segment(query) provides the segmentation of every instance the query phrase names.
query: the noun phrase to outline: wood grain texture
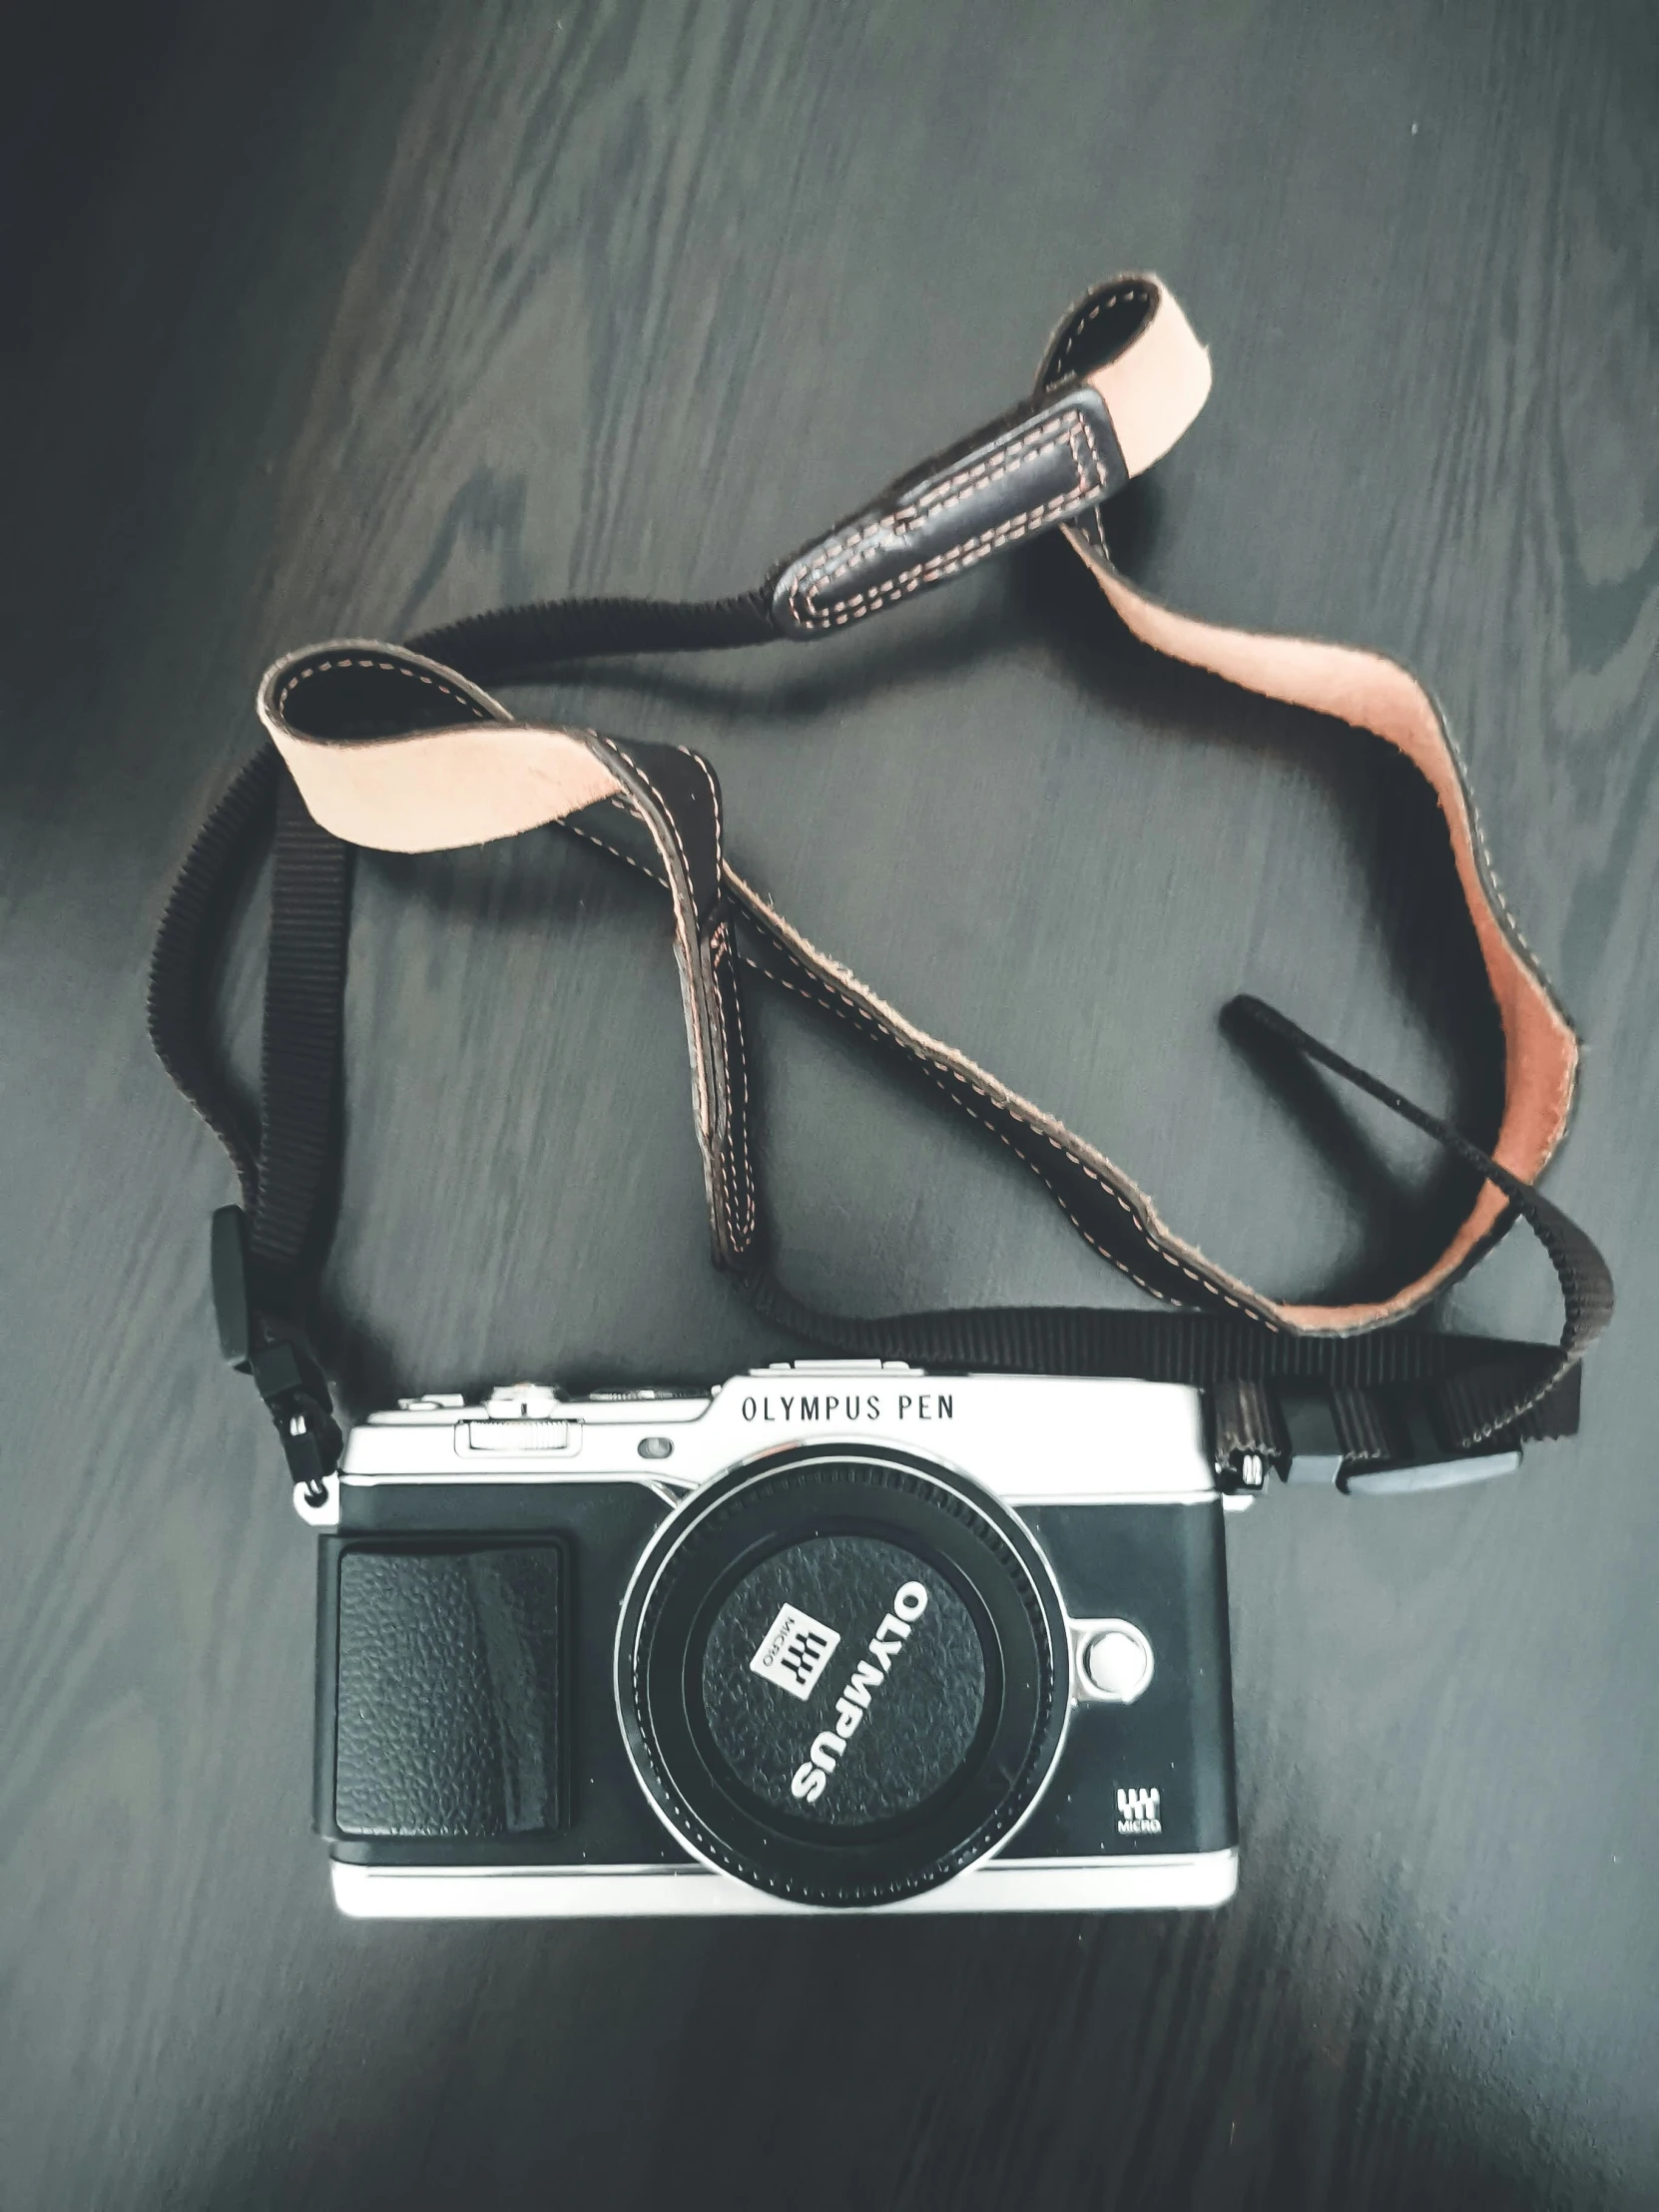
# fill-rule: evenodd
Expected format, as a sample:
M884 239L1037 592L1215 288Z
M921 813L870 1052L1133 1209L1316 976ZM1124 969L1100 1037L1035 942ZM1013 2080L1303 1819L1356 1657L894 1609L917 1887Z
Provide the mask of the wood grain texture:
M0 1211L6 1286L0 1353L0 2203L21 2207L768 2206L1647 2207L1659 2201L1651 1349L1659 1308L1659 21L1646 1L1402 0L847 4L178 0L139 19L41 19L7 100L8 487L0 868ZM512 596L733 590L910 462L1017 397L1059 310L1101 275L1160 269L1215 351L1217 392L1197 429L1114 518L1114 542L1151 586L1209 616L1372 643L1411 660L1448 707L1509 897L1588 1040L1581 1110L1549 1189L1606 1240L1622 1311L1590 1374L1586 1435L1508 1484L1392 1508L1281 1497L1231 1531L1245 1883L1214 1921L373 1931L336 1920L307 1823L311 1561L251 1398L213 1360L203 1226L229 1175L147 1054L143 971L170 875L203 810L253 744L252 687L277 650L342 631L394 634ZM1418 799L1372 747L1148 662L1051 545L818 650L609 672L557 693L562 715L706 749L723 777L738 863L888 996L1096 1138L1217 1258L1283 1293L1359 1289L1431 1252L1462 1193L1413 1143L1312 1090L1281 1099L1215 1030L1216 1006L1248 987L1475 1130L1493 1114L1488 1009ZM360 1392L539 1375L653 1380L779 1354L710 1269L665 920L645 889L536 837L491 852L363 865L349 1003L351 1160L332 1291ZM847 1307L1126 1296L1008 1164L787 1008L759 1008L768 1176L793 1282ZM1517 1247L1453 1301L1463 1322L1548 1328L1543 1270ZM226 996L246 1062L257 1019L255 922Z

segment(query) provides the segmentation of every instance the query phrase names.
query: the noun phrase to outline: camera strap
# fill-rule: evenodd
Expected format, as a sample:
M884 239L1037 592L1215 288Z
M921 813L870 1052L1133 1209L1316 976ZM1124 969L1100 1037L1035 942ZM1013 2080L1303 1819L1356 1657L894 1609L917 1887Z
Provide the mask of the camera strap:
M213 1262L222 1350L257 1381L297 1481L313 1494L337 1461L340 1435L310 1329L314 1288L331 1226L341 1140L341 1029L353 846L411 852L459 847L554 825L661 883L671 906L715 1259L775 1324L840 1354L1005 1372L1134 1376L1204 1388L1221 1479L1259 1486L1268 1468L1357 1490L1428 1487L1502 1471L1521 1439L1570 1433L1578 1420L1578 1359L1612 1313L1612 1279L1592 1241L1534 1188L1567 1123L1578 1045L1501 898L1448 731L1422 684L1396 663L1350 647L1222 629L1160 605L1112 564L1101 508L1176 442L1208 395L1209 359L1165 285L1138 276L1099 288L1070 312L1049 344L1031 401L923 465L788 561L756 592L719 602L566 601L481 615L397 646L347 639L285 656L264 678L257 705L269 738L212 814L182 871L156 944L149 1018L158 1055L231 1154L243 1202L215 1216ZM1382 1300L1332 1306L1277 1302L1232 1276L1167 1227L1147 1195L1099 1151L965 1056L921 1030L794 927L725 857L717 779L697 754L516 717L486 689L538 681L597 656L727 648L830 636L1048 528L1061 528L1123 623L1156 651L1386 740L1432 788L1502 1027L1506 1096L1491 1155L1253 998L1235 999L1230 1016L1378 1098L1482 1177L1473 1205L1434 1264ZM1033 1169L1090 1246L1171 1310L987 1309L864 1320L819 1312L792 1296L771 1270L757 1186L740 976L750 972L802 998L916 1074ZM1558 1345L1510 1344L1399 1326L1481 1258L1519 1215L1538 1235L1559 1281L1566 1317ZM210 1000L232 901L266 836L275 837L259 1128L247 1127L211 1042Z

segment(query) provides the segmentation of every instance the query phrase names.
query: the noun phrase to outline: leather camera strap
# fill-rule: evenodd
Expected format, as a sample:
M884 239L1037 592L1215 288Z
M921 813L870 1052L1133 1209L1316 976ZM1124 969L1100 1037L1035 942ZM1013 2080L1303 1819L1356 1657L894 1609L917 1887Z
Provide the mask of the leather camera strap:
M1450 1479L1492 1465L1494 1445L1576 1424L1576 1361L1611 1313L1612 1283L1596 1247L1532 1187L1566 1126L1577 1044L1500 898L1448 731L1424 688L1398 664L1353 648L1225 630L1160 607L1112 566L1100 520L1103 503L1174 444L1208 395L1209 361L1166 286L1139 276L1100 288L1069 314L1046 351L1033 400L911 474L784 564L758 592L721 602L573 601L483 615L397 646L347 639L284 657L263 680L258 707L271 741L231 788L188 860L158 941L150 1009L157 1052L232 1152L247 1214L216 1227L216 1282L226 1354L256 1374L299 1479L315 1480L338 1440L305 1324L338 1170L340 1012L352 845L410 852L456 847L555 824L663 883L671 903L716 1264L745 1283L763 1314L812 1341L849 1353L1028 1372L1133 1374L1209 1386L1217 1469L1236 1476L1303 1455L1328 1461L1356 1488L1370 1467ZM1232 1009L1401 1113L1483 1177L1475 1204L1432 1266L1382 1300L1344 1306L1286 1304L1250 1288L1167 1228L1149 1198L1104 1155L972 1061L923 1032L803 935L726 860L716 777L696 754L518 718L481 687L535 681L595 655L727 647L830 635L1042 530L1061 527L1127 626L1159 651L1385 739L1433 789L1503 1029L1506 1101L1492 1157L1251 999ZM859 1321L804 1307L769 1272L755 1181L739 970L744 966L807 999L917 1072L1034 1169L1091 1247L1179 1314L1087 1309L988 1310ZM207 1040L206 994L250 841L275 817L276 841L260 1136L240 1126ZM1479 1258L1517 1213L1540 1235L1561 1284L1566 1320L1559 1346L1504 1345L1396 1327Z

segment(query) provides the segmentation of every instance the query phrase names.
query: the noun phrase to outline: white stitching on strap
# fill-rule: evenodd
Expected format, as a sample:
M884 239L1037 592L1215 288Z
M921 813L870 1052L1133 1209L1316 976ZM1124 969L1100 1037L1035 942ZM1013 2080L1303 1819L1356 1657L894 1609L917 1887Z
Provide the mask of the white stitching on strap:
M788 597L792 614L803 628L822 630L842 626L922 586L953 574L1042 523L1059 518L1064 511L1103 486L1107 471L1086 414L1076 408L1034 424L1011 445L983 458L891 512L878 515L825 545L812 565L793 583ZM1077 481L1071 488L907 570L885 584L825 603L820 595L870 558L871 540L924 519L931 521L991 482L1064 446L1070 445Z
M1054 1134L1035 1125L1008 1094L998 1097L960 1067L948 1062L942 1066L917 1041L906 1037L873 1007L855 999L835 981L798 953L794 955L819 978L822 988L839 999L853 1015L887 1037L947 1092L953 1083L965 1085L990 1105L1001 1109L1069 1162L1118 1204L1148 1247L1197 1285L1235 1309L1275 1331L1280 1326L1266 1314L1227 1292L1213 1273L1196 1270L1149 1230L1125 1194L1103 1175L1067 1148ZM1085 1240L1151 1295L1168 1298L1143 1282L1128 1265L1093 1238L1042 1169L989 1122L985 1122L1044 1182ZM803 996L810 996L758 960L750 962L761 972ZM959 1100L973 1119L984 1120Z
M843 625L923 586L957 573L1048 520L1056 519L1070 506L1076 495L1069 492L964 542L959 546L906 570L884 584L833 602L830 614L803 618L804 626L823 629Z
M737 1147L723 1147L723 1166L730 1182L734 1164L742 1183L744 1202L740 1215L736 1192L731 1190L733 1226L746 1248L756 1227L757 1200L749 1147L749 1094L746 1053L740 1046L736 1060L742 1088ZM733 1096L733 1056L720 977L713 965L723 952L731 953L730 920L723 918L710 937L709 946L728 1097L728 1131L731 1127L730 1107ZM723 895L725 886L722 803L718 784L708 762L686 745L677 749L701 770L708 786L713 810L717 878Z
M318 674L337 668L373 669L398 675L434 689L455 700L476 720L488 722L493 719L473 701L439 679L398 662L343 656L304 665L289 676L276 700L276 710L278 715L282 713L291 694L299 684Z
M1037 1126L1009 1094L998 1096L953 1062L941 1064L870 1004L860 1000L799 953L793 955L816 981L816 993L759 956L738 948L735 955L747 966L808 1003L823 1006L828 998L837 999L855 1023L891 1041L948 1098L1015 1155L1040 1180L1080 1236L1096 1253L1150 1296L1168 1305L1178 1304L1171 1294L1147 1282L1125 1258L1111 1250L1090 1230L1042 1162L961 1096L964 1088L1009 1117L1092 1182L1127 1214L1135 1231L1150 1251L1227 1306L1278 1334L1281 1326L1269 1313L1230 1294L1216 1277L1192 1267L1153 1233L1121 1190L1049 1131ZM748 1149L748 1089L746 1056L739 1056L744 1096L745 1243L752 1234L756 1215L756 1195ZM572 822L559 826L579 838L613 854L660 887L660 879L619 846ZM730 1057L722 1009L722 1044L730 1079ZM722 861L723 879L729 886L737 881ZM716 936L729 936L729 924L723 922ZM607 804L627 806L613 796Z
M675 818L645 770L620 745L600 735L596 742L622 763L626 772L638 777L666 817L680 859L690 897L692 882L691 868ZM708 1071L706 1066L700 1025L693 1018L687 1024L692 1050L694 1095L697 1105L700 1148L707 1160L709 1151ZM683 922L681 904L670 882L669 887L676 943L687 980L684 988L690 992L690 978L694 970L693 950ZM648 821L646 826L657 842L656 827Z
M1054 361L1052 373L1057 376L1068 367L1084 331L1101 313L1109 310L1123 299L1133 297L1145 302L1152 298L1151 288L1138 280L1132 279L1116 285L1082 314L1071 329Z
M1080 1219L1075 1210L1036 1160L987 1118L956 1097L943 1071L922 1058L921 1064L932 1082L1035 1173L1087 1244L1146 1293L1166 1304L1174 1304L1167 1293L1157 1290L1103 1244ZM810 1004L821 1003L813 993L767 964L752 958L749 962L757 971ZM857 1008L851 999L845 1000L856 1019L889 1035L895 1034L876 1017Z

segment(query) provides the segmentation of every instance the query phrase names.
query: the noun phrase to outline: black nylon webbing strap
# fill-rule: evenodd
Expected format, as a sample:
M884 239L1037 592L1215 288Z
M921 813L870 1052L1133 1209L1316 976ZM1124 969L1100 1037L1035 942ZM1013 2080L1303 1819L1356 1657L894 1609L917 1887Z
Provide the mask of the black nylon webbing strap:
M250 760L211 815L185 862L167 907L153 956L148 1011L151 1040L169 1074L224 1145L237 1173L243 1204L215 1215L212 1251L214 1295L222 1351L231 1365L253 1376L278 1434L292 1479L315 1499L342 1443L322 1369L307 1336L307 1308L325 1252L340 1133L340 1041L349 911L351 850L312 822L275 750L266 746ZM211 1048L210 1002L236 891L274 831L276 840L262 1068L262 1113L258 1132L249 1128L226 1072Z
M262 1057L261 1173L249 1240L253 1295L263 1311L298 1322L308 1297L308 1279L324 1247L340 1151L340 1067L352 848L315 825L285 772L278 788Z
M167 1073L222 1143L236 1171L245 1208L252 1212L258 1200L258 1133L250 1127L214 1050L208 1004L213 978L224 951L231 904L255 856L271 838L279 782L286 778L275 749L266 745L248 762L210 814L191 848L170 896L153 952L147 1013L151 1042Z
M758 591L721 601L685 602L610 598L548 602L487 612L423 632L408 641L410 649L443 663L480 685L525 683L566 670L572 661L607 656L718 649L771 642L775 639L766 592Z
M273 747L266 746L251 759L209 817L180 873L160 927L152 963L148 1018L152 1043L167 1071L223 1144L236 1170L249 1227L247 1246L263 1308L272 1315L303 1304L308 1285L291 1279L320 1260L339 1149L340 1050L352 849L313 823ZM251 1128L212 1046L208 1009L234 896L253 863L276 835L262 1063L260 1127Z
M1541 1242L1555 1272L1564 1304L1564 1327L1557 1353L1530 1381L1520 1381L1514 1361L1488 1360L1445 1379L1439 1402L1448 1428L1469 1443L1479 1443L1522 1419L1547 1397L1611 1319L1614 1302L1612 1279L1604 1258L1588 1236L1536 1189L1519 1181L1449 1126L1332 1050L1259 999L1241 995L1231 1009L1379 1100L1497 1186Z

